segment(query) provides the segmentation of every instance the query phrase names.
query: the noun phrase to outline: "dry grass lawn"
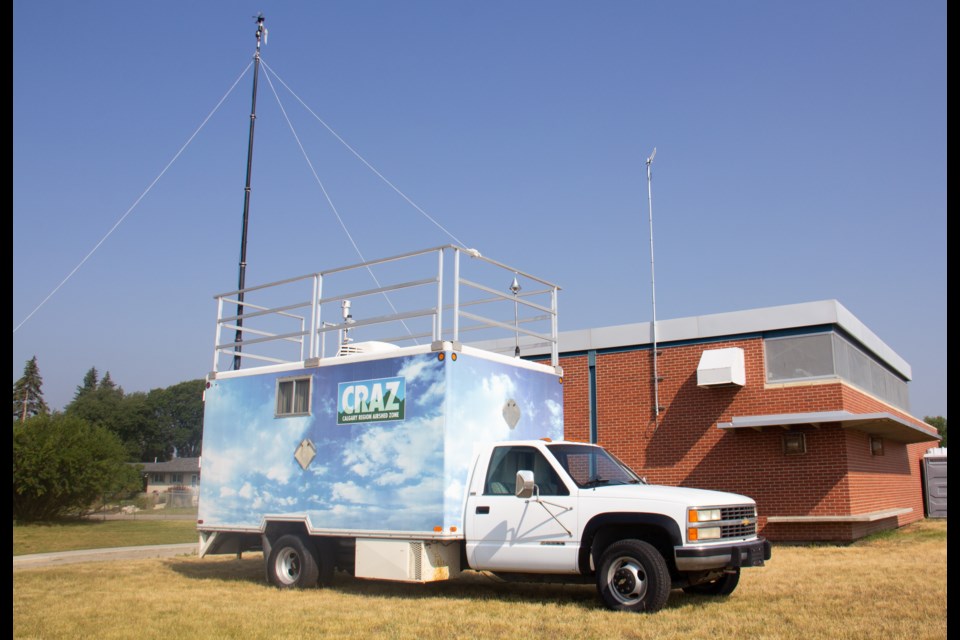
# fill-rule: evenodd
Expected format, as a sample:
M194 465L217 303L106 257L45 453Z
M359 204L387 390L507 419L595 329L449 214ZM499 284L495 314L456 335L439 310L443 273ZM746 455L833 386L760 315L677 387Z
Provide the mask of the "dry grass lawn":
M947 613L946 520L926 520L895 532L847 546L774 546L773 557L766 567L744 570L738 590L728 598L712 599L673 592L665 610L653 615L614 613L603 609L592 586L521 585L501 583L483 574L469 573L457 581L422 585L356 580L340 573L330 588L297 592L277 590L264 582L262 556L160 559L80 564L18 571L13 574L13 634L15 638L135 638L171 640L192 638L393 638L404 639L503 638L559 640L569 638L699 638L830 639L946 639Z

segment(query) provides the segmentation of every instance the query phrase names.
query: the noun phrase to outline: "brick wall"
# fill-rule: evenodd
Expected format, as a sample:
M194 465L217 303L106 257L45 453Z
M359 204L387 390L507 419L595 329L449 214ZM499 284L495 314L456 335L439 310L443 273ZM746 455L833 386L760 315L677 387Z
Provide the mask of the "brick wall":
M834 425L801 425L789 430L804 433L807 453L800 455L784 455L782 442L783 428L720 430L716 424L739 416L848 410L855 413L889 412L915 422L914 418L840 382L765 385L763 340L757 338L660 347L657 362L660 415L655 415L652 357L650 348L596 354L597 441L652 483L705 488L746 494L757 501L762 533L773 540L851 540L876 530L909 523L923 517L920 457L934 442L907 446L884 438L884 456L872 456L868 434ZM589 376L587 355L560 356L564 374L565 437L570 440L590 441ZM744 350L746 381L745 387L698 388L696 369L704 349L739 347ZM914 510L907 515L871 523L766 523L766 517L777 515L829 516L861 514L907 506Z

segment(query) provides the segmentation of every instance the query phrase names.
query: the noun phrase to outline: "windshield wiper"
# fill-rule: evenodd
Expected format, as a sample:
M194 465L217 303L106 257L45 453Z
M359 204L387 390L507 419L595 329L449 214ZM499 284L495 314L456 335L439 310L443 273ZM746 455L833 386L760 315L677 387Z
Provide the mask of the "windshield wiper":
M584 488L588 488L597 486L597 485L609 483L609 480L598 477L589 480L585 482L582 486Z

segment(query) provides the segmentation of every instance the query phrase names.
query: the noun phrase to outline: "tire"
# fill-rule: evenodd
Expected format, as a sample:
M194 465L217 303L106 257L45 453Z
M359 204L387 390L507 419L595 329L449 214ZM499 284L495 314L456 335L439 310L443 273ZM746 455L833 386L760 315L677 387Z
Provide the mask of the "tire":
M277 587L283 589L299 589L317 587L320 574L318 563L311 543L299 535L283 535L273 545L267 560L267 574L270 582Z
M703 583L684 587L684 592L692 595L715 596L729 596L736 588L738 584L740 576L740 568L736 568L733 572L725 573L717 579Z
M619 541L610 545L602 555L597 576L597 589L605 605L612 610L653 613L664 607L670 594L671 580L666 562L660 553L650 544L639 540L629 539Z

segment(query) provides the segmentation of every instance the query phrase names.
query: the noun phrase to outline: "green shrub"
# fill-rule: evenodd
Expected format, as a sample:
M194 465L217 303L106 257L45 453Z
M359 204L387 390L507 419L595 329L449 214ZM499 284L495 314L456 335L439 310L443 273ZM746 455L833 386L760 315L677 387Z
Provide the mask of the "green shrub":
M140 473L137 467L127 464L125 448L115 434L100 426L92 424L81 418L58 413L51 415L41 415L13 424L13 518L21 522L47 521L70 515L79 515L89 510L104 494L135 490L140 486Z

